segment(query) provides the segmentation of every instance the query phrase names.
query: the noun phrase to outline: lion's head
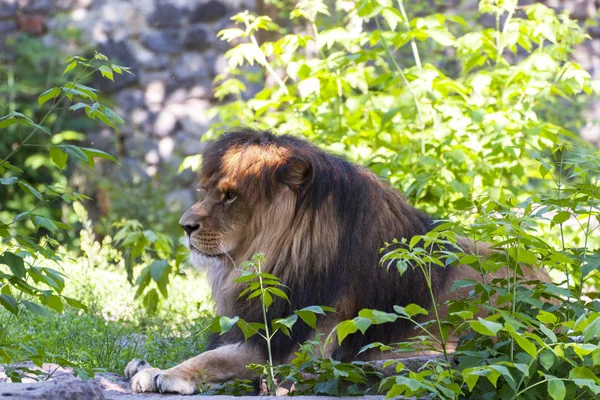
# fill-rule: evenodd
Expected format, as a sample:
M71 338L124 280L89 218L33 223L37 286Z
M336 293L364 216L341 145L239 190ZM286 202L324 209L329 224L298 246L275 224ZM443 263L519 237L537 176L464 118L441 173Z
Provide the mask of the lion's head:
M298 155L297 143L312 146L292 138L278 138L268 133L259 133L247 130L226 134L219 140L211 144L204 153L203 164L197 185L198 200L179 220L185 232L195 265L214 264L218 261L238 260L252 251L268 252L273 243L258 243L268 230L269 242L276 231L289 233L303 185L310 180L310 165Z

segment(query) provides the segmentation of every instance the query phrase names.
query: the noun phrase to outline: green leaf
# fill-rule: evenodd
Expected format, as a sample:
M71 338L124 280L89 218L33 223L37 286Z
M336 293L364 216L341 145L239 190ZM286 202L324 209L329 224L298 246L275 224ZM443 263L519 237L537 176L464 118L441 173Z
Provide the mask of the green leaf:
M341 344L346 337L351 334L355 333L358 329L353 320L348 320L341 322L337 327L337 332L338 344Z
M116 124L120 125L124 124L124 120L116 113L111 109L109 107L103 106L103 111L104 115L114 124L112 125L114 128Z
M18 313L18 308L17 303L13 296L9 294L0 294L0 305L1 305L10 312L15 315L19 314Z
M57 97L61 94L61 89L57 87L53 87L45 91L38 96L38 102L39 106L41 106L48 101Z
M80 309L86 311L88 310L87 306L79 300L75 299L65 296L63 296L63 298L67 303L70 306L74 308Z
M288 298L287 294L280 289L276 287L269 287L265 289L272 294L289 302L289 298Z
M571 213L568 211L560 211L552 218L552 222L555 224L560 224L565 222L571 217Z
M87 155L79 146L71 145L60 145L59 148L64 152L72 159L78 160L83 162L87 164L89 163L89 159Z
M113 71L109 66L105 65L99 67L99 71L100 71L102 76L112 81L114 81Z
M559 379L548 379L548 395L554 400L564 400L566 394L566 390L565 385L563 381Z
M597 316L583 331L584 341L589 342L596 337L600 337L600 316Z
M77 62L78 61L74 60L70 62L64 70L62 75L64 76L67 73L77 67Z
M569 373L569 377L577 386L582 387L586 387L591 390L595 394L600 394L600 387L599 385L600 381L596 375L589 369L585 367L574 367Z
M35 314L43 316L51 316L52 314L44 307L38 304L25 300L23 300L22 303L26 308L29 311Z
M158 303L159 299L158 292L153 287L145 296L143 300L143 304L149 311L154 312L157 310Z
M534 253L522 247L516 248L512 247L507 249L507 252L509 256L517 261L517 262L531 265L535 265L538 261Z
M56 295L51 295L49 296L44 298L43 300L43 304L54 310L59 313L62 313L64 309L64 305L60 297Z
M7 265L15 277L20 278L24 278L26 272L24 262L22 258L15 254L7 251L5 251L0 258L0 264L4 264Z
M168 271L169 265L167 260L154 260L149 266L150 274L152 278L154 281L158 281L162 278L163 274L168 273Z
M21 124L35 128L41 130L50 136L51 133L49 129L34 122L28 117L21 113L13 111L7 115L0 118L0 128L4 128L14 124Z
M556 357L553 352L548 350L545 350L540 353L540 362L542 366L545 370L549 370L554 364L556 360Z
M412 317L415 315L420 314L426 315L428 314L427 310L416 304L410 304L404 308L405 313L409 316Z
M231 330L236 324L239 319L240 318L236 316L232 318L231 318L224 316L223 316L219 318L220 333L223 334Z
M468 321L472 329L481 334L488 336L496 336L502 327L502 324L491 321L486 320L478 317L478 321Z
M56 166L63 171L66 166L69 157L68 154L58 147L51 147L50 150L50 155L51 159Z
M366 318L362 317L356 317L352 320L354 321L354 325L360 330L362 334L365 334L367 329L371 326L372 322L371 319Z
M310 95L313 94L319 95L320 89L320 83L319 79L314 77L310 77L302 81L298 84L298 89L300 96L304 99Z
M314 313L310 311L303 310L299 310L295 312L305 323L311 327L311 328L316 329L316 325L317 319L315 313Z
M41 193L31 185L27 182L19 179L18 184L21 188L23 190L30 193L35 196L38 200L43 201L44 199Z
M82 147L80 148L88 157L88 164L90 159L92 162L94 157L96 157L108 160L116 163L119 164L117 160L111 155L103 151L91 148L86 148Z
M289 329L291 329L298 319L298 315L297 314L293 314L283 319L277 319L273 321L273 325L275 326L282 325L288 328Z
M57 227L52 221L40 216L36 215L37 216L33 216L33 221L32 221L37 228L42 227L53 233L57 232Z

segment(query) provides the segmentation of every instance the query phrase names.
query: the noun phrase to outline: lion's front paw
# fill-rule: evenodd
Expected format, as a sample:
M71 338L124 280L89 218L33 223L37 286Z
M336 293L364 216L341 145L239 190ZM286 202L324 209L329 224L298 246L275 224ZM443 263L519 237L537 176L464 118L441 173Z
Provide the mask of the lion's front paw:
M144 361L136 360L132 360L127 366L125 370L125 376L130 378L130 385L132 392L136 393L149 392L158 392L157 383L157 378L163 371L156 368L152 368L149 364Z
M152 367L149 363L144 360L134 359L132 359L127 365L124 370L124 374L127 379L130 379L142 370L147 369Z
M177 393L185 395L190 395L194 394L199 393L199 389L198 385L194 382L189 380L173 371L173 372L166 371L158 375L156 379L156 385L159 393Z

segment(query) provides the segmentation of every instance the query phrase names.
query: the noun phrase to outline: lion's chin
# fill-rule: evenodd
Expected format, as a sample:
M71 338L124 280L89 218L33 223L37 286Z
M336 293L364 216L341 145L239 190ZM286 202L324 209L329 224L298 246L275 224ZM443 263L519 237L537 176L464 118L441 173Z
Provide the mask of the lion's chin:
M209 255L201 252L193 248L190 251L191 256L190 258L192 263L196 268L201 269L205 269L219 266L223 264L222 255Z

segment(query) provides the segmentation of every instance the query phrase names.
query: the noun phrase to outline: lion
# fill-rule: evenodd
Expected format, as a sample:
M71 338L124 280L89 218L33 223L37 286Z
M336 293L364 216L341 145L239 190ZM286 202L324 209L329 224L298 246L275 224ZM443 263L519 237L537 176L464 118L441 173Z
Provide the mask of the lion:
M194 265L207 268L218 315L242 318L250 322L262 322L262 310L259 303L239 298L244 285L235 281L240 272L239 266L258 252L267 258L261 270L276 275L289 289L289 302L276 300L269 309L269 319L284 318L301 308L314 305L335 307L336 311L318 319L317 332L328 332L340 322L355 317L359 310L366 308L392 312L394 305L406 306L412 302L426 308L431 307L431 298L422 271L410 268L402 275L380 266L380 248L394 239L406 239L429 232L434 226L432 218L409 205L400 193L369 170L332 155L299 138L248 129L240 129L223 135L206 148L199 177L198 200L180 219ZM197 393L199 385L218 383L232 379L251 377L245 366L264 362L267 358L264 342L257 335L246 341L238 328L212 340L207 351L168 370L153 369L146 361L134 360L126 367L125 375L131 379L131 391L190 394ZM413 327L407 321L369 327L364 335L354 334L340 345L334 343L327 345L327 355L338 360L352 360L364 345L375 342L398 342L415 335ZM470 266L431 269L433 292L441 302L467 296L465 290L450 291L451 283L459 279L481 279ZM275 364L288 362L300 343L312 338L317 333L305 323L298 321L288 337L280 333L271 341ZM523 268L528 278L549 281L545 273Z

